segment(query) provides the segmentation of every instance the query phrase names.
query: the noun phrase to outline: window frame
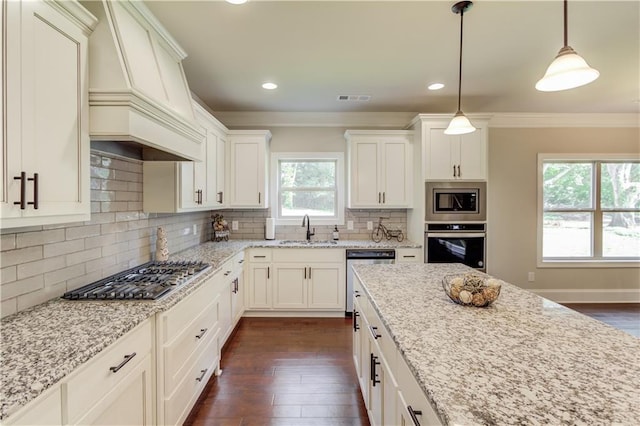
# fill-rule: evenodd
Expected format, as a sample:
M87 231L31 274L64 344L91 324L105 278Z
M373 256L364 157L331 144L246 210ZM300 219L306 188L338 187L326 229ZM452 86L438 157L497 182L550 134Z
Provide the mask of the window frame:
M316 216L310 215L311 226L318 225L344 225L345 190L344 183L344 153L340 152L277 152L271 154L271 192L274 196L271 199L271 214L275 221L276 225L295 225L300 226L303 216L287 217L281 217L280 201L281 197L280 188L280 163L282 160L313 161L336 161L336 200L335 207L336 211L334 216Z
M640 257L603 257L602 253L604 233L602 223L602 214L607 212L628 211L636 212L636 209L602 208L600 199L601 185L601 163L612 162L640 162L639 154L557 154L539 153L537 164L537 268L582 268L587 267L600 268L604 267L615 268L640 267ZM556 209L555 210L569 213L588 212L592 215L591 220L592 224L590 241L591 245L591 256L572 258L563 257L543 258L544 207L543 190L543 165L550 162L579 163L591 163L595 166L592 172L592 208Z

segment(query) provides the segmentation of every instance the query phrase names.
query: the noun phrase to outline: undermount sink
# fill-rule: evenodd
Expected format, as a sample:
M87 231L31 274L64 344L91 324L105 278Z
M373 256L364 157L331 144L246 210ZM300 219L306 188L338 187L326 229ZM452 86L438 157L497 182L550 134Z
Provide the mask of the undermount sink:
M326 241L318 240L310 240L312 241L304 240L283 240L278 243L281 245L318 245L337 244L337 242L332 240L324 240Z

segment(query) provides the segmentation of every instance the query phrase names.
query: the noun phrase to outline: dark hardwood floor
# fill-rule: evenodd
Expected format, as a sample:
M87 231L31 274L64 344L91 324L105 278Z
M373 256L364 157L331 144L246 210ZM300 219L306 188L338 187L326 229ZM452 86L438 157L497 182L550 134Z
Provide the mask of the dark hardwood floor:
M568 307L626 332L636 337L640 337L640 303L626 303L610 304L590 303L588 304L563 304Z
M243 318L230 341L222 352L222 376L212 378L185 424L194 426L209 425L232 426L279 425L298 426L363 426L369 423L358 385L351 355L352 328L350 319L336 318ZM640 304L566 304L571 308L640 338Z
M350 319L340 318L242 318L235 334L223 351L221 367L223 371L221 376L212 378L201 398L185 423L187 425L219 425L223 426L274 425L361 426L369 424L356 376L351 353L352 331Z

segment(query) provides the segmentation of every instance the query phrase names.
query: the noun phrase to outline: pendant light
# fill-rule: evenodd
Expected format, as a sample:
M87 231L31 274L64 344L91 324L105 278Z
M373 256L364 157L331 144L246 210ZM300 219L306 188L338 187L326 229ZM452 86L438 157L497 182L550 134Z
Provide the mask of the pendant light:
M546 92L553 91L560 91L570 89L588 84L597 79L599 75L598 71L590 67L585 60L574 51L568 44L567 15L568 5L568 1L564 0L564 45L548 68L543 78L538 81L535 86L537 90Z
M471 1L460 1L452 6L452 10L455 14L459 13L461 17L460 24L460 42L459 63L458 96L458 106L457 111L444 133L448 135L459 135L474 132L476 129L464 114L461 109L461 94L462 72L462 57L463 35L463 17L466 10L470 9L473 4Z

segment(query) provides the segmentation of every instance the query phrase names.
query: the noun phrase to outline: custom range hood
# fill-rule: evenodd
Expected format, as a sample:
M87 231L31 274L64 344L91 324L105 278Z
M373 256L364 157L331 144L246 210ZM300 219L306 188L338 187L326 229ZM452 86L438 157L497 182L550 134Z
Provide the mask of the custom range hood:
M89 131L93 148L104 150L144 160L202 160L201 148L205 139L205 133L195 120L191 102L191 96L181 62L187 55L141 1L102 1L83 1L82 4L100 20L89 41Z

